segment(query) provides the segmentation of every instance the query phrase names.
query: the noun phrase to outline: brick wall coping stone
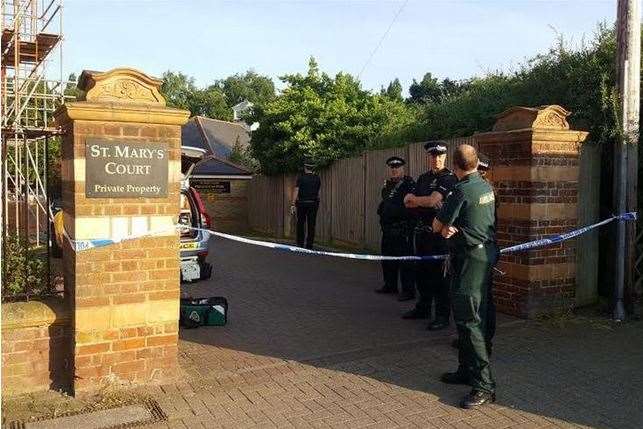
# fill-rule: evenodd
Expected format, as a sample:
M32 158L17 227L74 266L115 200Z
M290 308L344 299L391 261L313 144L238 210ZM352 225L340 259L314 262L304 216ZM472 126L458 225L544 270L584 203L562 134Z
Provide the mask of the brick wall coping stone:
M190 113L189 111L162 106L150 105L126 104L117 102L101 103L79 102L67 102L54 112L55 119L58 124L63 125L73 120L103 121L114 122L128 122L167 125L181 125L185 123L189 117ZM112 106L110 109L106 109L106 105Z
M2 330L13 330L31 327L46 326L70 323L71 315L68 305L65 300L61 298L52 297L37 301L2 303L2 313L1 322Z
M528 138L537 141L553 141L557 142L564 141L577 141L581 142L585 140L589 133L585 131L568 130L558 129L532 128L523 128L519 129L503 131L494 131L477 133L473 134L476 139L494 140L500 142L510 140Z
M493 131L507 131L528 128L538 128L568 130L569 125L566 119L571 113L559 105L544 105L535 107L514 106L497 115L496 116L496 123L494 124Z

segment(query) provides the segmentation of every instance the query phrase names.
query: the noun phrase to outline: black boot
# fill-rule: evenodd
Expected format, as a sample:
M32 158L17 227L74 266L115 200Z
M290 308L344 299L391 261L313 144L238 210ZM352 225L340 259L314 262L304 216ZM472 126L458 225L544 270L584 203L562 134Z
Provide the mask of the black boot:
M470 377L466 374L457 370L456 372L449 372L445 373L440 377L440 381L447 384L453 384L470 385Z
M415 308L409 311L408 311L402 315L403 320L404 319L428 319L429 316L427 311L422 311Z
M375 290L376 293L383 294L393 294L397 293L397 290L392 288L390 288L385 285L385 286Z
M431 331L435 331L444 329L448 328L449 324L449 323L448 319L441 318L437 318L429 324L427 328L427 329Z
M469 409L477 407L483 405L487 403L495 402L496 398L494 393L479 391L474 389L460 401L460 406L465 409Z
M412 300L416 297L415 296L412 292L406 292L404 291L400 293L398 297L398 301L401 302Z

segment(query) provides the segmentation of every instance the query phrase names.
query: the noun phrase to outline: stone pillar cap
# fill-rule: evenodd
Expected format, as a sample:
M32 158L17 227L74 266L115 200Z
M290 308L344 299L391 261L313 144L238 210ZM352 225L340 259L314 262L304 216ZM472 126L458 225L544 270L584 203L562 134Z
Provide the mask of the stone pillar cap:
M497 115L495 124L492 131L507 131L523 129L542 129L569 130L570 126L566 119L571 113L559 105L545 105L534 107L524 107L520 106L512 107Z
M77 101L127 103L166 106L166 101L159 91L162 81L147 75L133 68L116 68L106 72L84 70L79 79L77 87L82 91Z

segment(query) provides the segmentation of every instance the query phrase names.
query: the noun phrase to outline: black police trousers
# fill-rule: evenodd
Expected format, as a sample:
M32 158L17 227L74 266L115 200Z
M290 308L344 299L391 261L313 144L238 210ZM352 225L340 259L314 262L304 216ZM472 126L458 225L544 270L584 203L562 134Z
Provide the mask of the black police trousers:
M297 225L297 245L300 247L304 247L304 242L307 249L312 249L314 243L316 219L319 205L319 201L296 201Z
M416 262L416 284L419 295L419 299L416 304L417 311L431 316L431 308L434 301L435 303L435 319L449 320L451 310L451 306L449 290L450 279L444 275L444 260L427 260ZM448 252L445 240L440 236L428 231L422 231L415 234L415 247L417 256L422 256L446 254Z
M384 288L390 291L398 291L398 275L401 283L401 292L405 294L414 295L415 280L414 271L414 265L413 261L382 261L382 267L384 282ZM412 237L398 230L385 230L382 235L381 248L381 254L385 256L406 256L413 255L413 250Z

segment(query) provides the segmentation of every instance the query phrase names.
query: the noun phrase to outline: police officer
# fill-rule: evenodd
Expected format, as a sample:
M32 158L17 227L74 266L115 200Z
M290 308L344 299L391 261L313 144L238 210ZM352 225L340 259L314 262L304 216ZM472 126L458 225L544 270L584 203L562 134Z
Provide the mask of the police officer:
M473 408L495 400L495 383L490 368L489 355L490 351L486 339L487 324L489 320L488 307L488 289L493 266L497 261L499 254L495 236L495 197L492 187L483 179L478 171L478 157L474 147L467 145L460 145L456 150L454 156L455 173L459 181L433 222L433 230L439 232L449 241L452 276L451 286L454 316L459 336L459 366L456 372L442 374L441 381L451 384L467 384L472 386L471 392L463 398L460 404L463 408Z
M377 212L380 218L380 223L382 231L381 254L388 256L407 256L413 254L413 235L414 219L410 212L405 208L404 197L415 190L415 183L411 177L405 175L404 167L405 163L404 159L394 156L387 159L386 163L389 168L389 178L385 182L381 192L382 200L379 205ZM384 282L384 286L375 292L380 293L398 293L398 273L402 287L397 301L406 301L414 298L415 283L413 261L382 261L382 267Z
M304 242L307 249L312 249L314 244L316 220L319 203L319 193L321 185L321 181L318 175L313 172L314 165L310 160L304 163L304 172L298 176L295 187L293 191L291 203L291 215L296 213L297 219L297 245L304 248Z
M412 209L417 217L417 225L415 231L415 241L416 255L420 256L433 255L441 255L447 253L446 240L432 231L432 222L439 208L457 181L456 177L450 170L445 167L447 147L444 141L430 141L424 145L428 155L429 171L419 176L416 185L415 193L406 197L405 202L406 207ZM416 263L416 283L419 295L415 308L404 314L403 319L420 319L429 318L433 301L435 301L435 318L428 326L428 330L438 330L448 327L450 314L449 286L444 270L444 264L442 260L427 260Z

